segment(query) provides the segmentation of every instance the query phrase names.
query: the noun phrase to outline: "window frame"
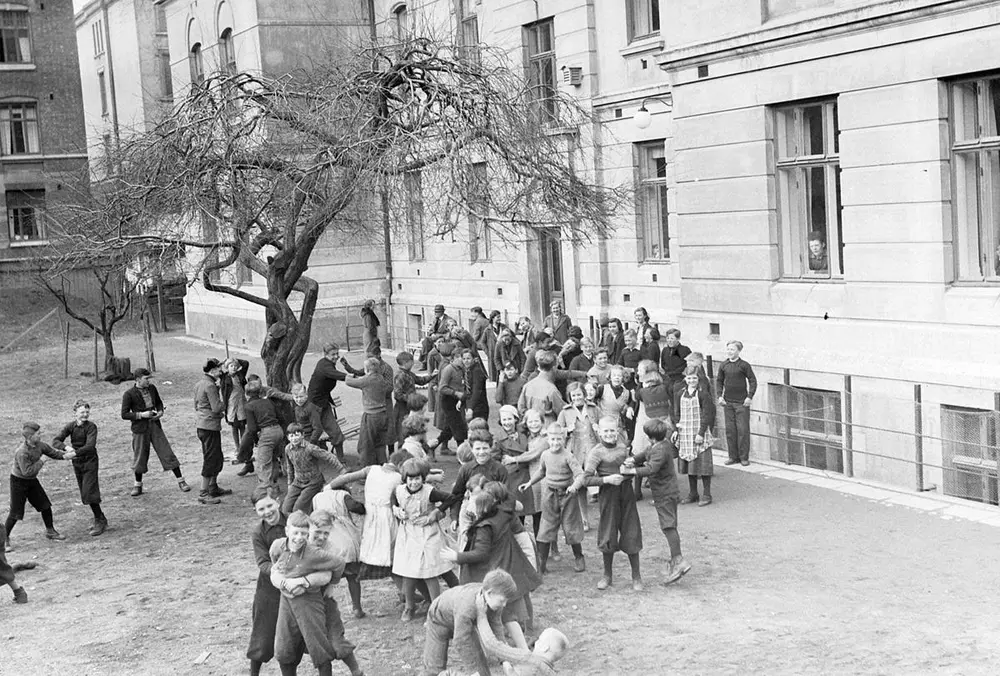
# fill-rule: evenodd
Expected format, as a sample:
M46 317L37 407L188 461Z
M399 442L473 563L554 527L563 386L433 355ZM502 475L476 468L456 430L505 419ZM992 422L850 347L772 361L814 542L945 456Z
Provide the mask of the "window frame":
M952 202L954 254L956 280L967 283L1000 284L1000 72L953 80L948 83L949 117L949 149L952 168L953 188ZM975 85L976 91L972 108L958 105L958 90L971 84ZM976 184L974 196L969 191L970 176L962 166L971 159L975 160L972 179ZM974 128L974 137L959 133L960 121L967 123L970 112ZM995 98L993 111L989 110L989 97L982 94L988 83L992 83L988 90ZM974 236L969 218L969 211L975 211Z
M33 101L13 101L11 102L0 102L0 157L12 157L29 156L42 154L41 131L37 103ZM15 122L20 122L22 126L21 134L25 150L16 152L13 151L14 130L13 132ZM13 119L13 112L15 108L19 108L23 117L19 120ZM30 148L32 139L34 143L34 148ZM34 134L29 133L33 127ZM31 115L26 112L31 110Z
M669 191L667 175L668 170L665 139L633 143L633 150L636 199L636 225L637 255L639 263L671 263L670 248L670 234ZM663 176L649 174L649 159L657 159L654 154L657 150L661 152L663 161ZM657 212L661 217L658 223L652 223L650 209L646 206L652 198L659 202ZM659 246L660 255L653 255L651 246Z
M661 20L659 0L626 0L626 14L627 34L629 43L658 36L661 30ZM648 30L640 30L640 22L649 26Z
M33 64L33 45L30 14L25 6L24 10L12 8L0 10L0 64ZM17 52L17 58L10 60L6 59L8 49L4 46L8 39L13 46L12 50ZM4 23L4 18L15 18L23 19L23 25L16 25L14 21L9 25ZM24 55L24 46L22 39L27 40L27 56ZM18 34L23 31L23 37Z
M410 40L412 33L412 29L410 24L409 7L404 3L393 8L391 13L393 25L393 35L400 44L406 43Z
M845 422L844 407L845 396L842 391L826 390L770 383L768 393L776 411L771 422L774 438L783 443L784 458L781 444L772 446L770 456L772 460L778 460L789 464L843 474L845 470L844 437ZM822 465L809 463L817 453L816 447L822 447ZM809 406L808 397L818 398L820 406ZM818 410L823 415L815 415ZM814 428L822 426L822 431ZM793 452L793 447L797 447L797 452Z
M199 86L205 81L205 77L203 57L203 47L201 42L196 42L189 48L188 59L189 71L191 82L193 86Z
M421 261L425 259L425 245L424 214L422 194L422 172L418 169L406 172L403 176L404 191L406 198L406 222L408 237L408 257L410 261Z
M231 75L235 74L238 70L236 58L233 30L230 26L220 32L218 43L219 47L219 59L220 69L225 73Z
M47 232L45 214L45 189L21 189L19 190L7 190L5 194L5 208L8 226L8 236L12 246L22 246L41 245L47 243ZM33 227L38 235L33 237L16 234L15 229L20 221L26 216L15 213L22 211L29 211ZM25 204L11 205L12 200L11 195L15 193L22 193L26 195ZM33 197L37 200L38 204L30 203ZM40 195L28 195L28 193L37 193Z
M488 168L486 162L474 162L469 165L469 180L467 184L471 189L467 201L468 206L467 215L469 234L469 247L470 263L490 262L492 254L492 242L486 212L488 208ZM478 209L482 214L476 213Z
M105 54L105 37L103 27L103 20L99 18L91 24L92 32L92 39L94 46L94 57L99 58Z
M782 279L805 281L842 280L844 276L843 208L841 195L838 100L837 96L772 106L774 154L775 202L778 221ZM826 269L810 270L810 234L819 231L809 206L816 184L810 180L817 169L822 171L822 185L825 204L824 214ZM822 152L816 153L809 146L811 140L806 131L805 110L817 108L821 110ZM794 151L785 154L791 144Z
M940 404L942 463L944 472L942 489L945 495L986 503L997 504L998 490L997 480L1000 475L1000 411ZM978 429L978 438L971 441L965 439L970 429Z
M558 82L556 65L554 20L552 16L526 25L522 26L522 40L525 68L525 76L528 87L529 105L540 124L551 125L558 120ZM549 49L542 51L540 47L542 34L541 29L546 29ZM547 64L551 78L551 82L544 82ZM542 95L538 93L549 85L550 91Z
M480 4L479 0L457 0L458 32L458 43L461 47L462 59L468 63L477 66L481 65L481 55L477 6Z
M102 117L107 117L109 113L108 97L106 77L105 71L101 70L98 73L98 85L101 107L101 113Z

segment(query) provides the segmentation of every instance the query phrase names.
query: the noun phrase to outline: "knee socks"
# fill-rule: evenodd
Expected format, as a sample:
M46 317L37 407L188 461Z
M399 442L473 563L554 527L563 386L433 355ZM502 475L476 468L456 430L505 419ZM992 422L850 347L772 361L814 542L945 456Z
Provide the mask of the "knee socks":
M537 543L539 558L539 572L544 573L546 572L547 565L550 549L550 543L544 542L539 542Z
M628 555L633 580L641 579L639 557L639 553L637 552Z
M297 671L298 663L283 663L279 662L280 672L282 676L297 676Z
M537 536L540 528L541 520L541 513L537 513L532 516L532 526L534 535L537 541Z
M459 577L452 571L450 570L440 576L443 581L447 584L449 588L460 586Z
M182 478L182 473L181 469L178 467L172 470L175 477L179 479Z
M353 652L352 652L342 658L341 658L344 663L350 670L352 675L356 675L362 673L359 665L355 656Z
M41 512L41 516L46 529L50 530L54 530L53 514L51 508L47 508Z
M688 476L689 486L689 494L692 496L698 496L698 476ZM707 493L707 487L706 490Z
M255 660L250 660L250 676L260 676L262 666L262 662Z
M603 552L604 575L609 579L613 578L612 577L614 552Z
M143 480L143 474L136 472L134 475L136 484L141 484Z
M348 588L354 610L358 611L362 610L361 595L361 587L360 580L356 577L347 578Z
M95 519L104 520L105 516L99 504L91 504L90 506Z
M711 497L711 484L712 476L702 476L703 489L704 497Z
M575 558L583 558L582 544L572 544L571 547L573 554Z
M676 528L667 528L662 530L668 542L672 559L682 556L680 538Z
M5 525L5 530L7 535L9 536L18 520L9 515L6 520Z

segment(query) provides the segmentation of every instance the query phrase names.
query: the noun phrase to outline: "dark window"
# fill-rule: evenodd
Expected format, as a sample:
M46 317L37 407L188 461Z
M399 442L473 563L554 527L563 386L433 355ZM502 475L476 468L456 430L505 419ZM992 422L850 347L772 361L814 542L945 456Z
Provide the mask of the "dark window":
M526 56L526 66L530 103L539 122L546 124L554 122L556 118L556 65L554 47L554 31L552 19L547 19L524 27L524 36Z

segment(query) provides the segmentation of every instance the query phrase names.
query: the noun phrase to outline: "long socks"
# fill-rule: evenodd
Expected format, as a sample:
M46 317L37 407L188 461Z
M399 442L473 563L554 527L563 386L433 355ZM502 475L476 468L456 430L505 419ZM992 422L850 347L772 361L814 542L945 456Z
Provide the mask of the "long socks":
M202 477L201 494L208 494L211 488L212 484L212 477Z
M572 544L571 547L573 554L575 558L583 558L582 544Z
M711 497L711 484L712 476L702 476L703 489L703 493L705 497Z
M134 475L136 484L141 484L143 480L143 474L136 472Z
M604 576L610 580L612 578L613 568L613 563L614 553L610 552L603 552Z
M250 660L250 676L260 676L262 666L262 662L255 660Z
M328 662L324 664L317 667L317 673L321 676L332 676L332 662Z
M424 580L428 593L427 602L433 602L440 594L440 584L437 577Z
M105 520L106 518L99 504L91 504L90 506L95 519L101 520Z
M676 528L667 528L662 530L668 542L672 559L682 556L680 538Z
M353 607L355 611L362 611L361 594L361 586L359 578L355 576L347 577L347 584Z
M641 578L640 566L639 557L639 553L637 552L628 555L631 571L633 581Z
M449 588L460 586L459 577L451 570L450 570L440 576L441 579L447 584Z
M539 542L537 543L539 558L539 573L547 573L547 562L550 550L550 543L544 542Z
M532 526L534 535L537 542L537 538L541 523L541 513L539 512L532 515Z
M298 663L279 663L280 672L282 676L297 676L297 671Z
M698 477L696 476L688 475L689 487L689 496L698 496ZM708 492L708 488L706 486L706 493Z
M47 530L54 530L54 526L53 515L51 508L47 508L41 512L41 516L44 524Z
M180 468L181 467L177 467L172 470L173 473L176 478L181 479L182 477L182 472Z
M5 530L7 535L9 536L18 520L9 515L6 520L5 525Z
M349 653L349 654L341 659L350 670L353 676L361 673L361 669L353 652Z

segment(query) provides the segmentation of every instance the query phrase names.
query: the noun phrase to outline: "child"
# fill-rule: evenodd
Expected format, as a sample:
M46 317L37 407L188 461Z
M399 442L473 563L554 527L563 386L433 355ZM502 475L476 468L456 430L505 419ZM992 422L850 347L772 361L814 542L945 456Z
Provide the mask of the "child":
M475 462L472 451L471 439L467 439L459 445L456 452L456 456L460 464L464 465ZM489 431L489 424L487 420L482 418L473 418L468 424L468 428L470 433L474 430L482 430Z
M6 558L7 545L6 532L4 528L0 526L0 585L6 585L10 587L14 594L14 602L20 604L26 604L28 600L26 591L20 583L16 579L15 573L16 567L12 567L8 562Z
M281 509L286 515L296 511L302 511L308 515L311 511L313 499L323 488L325 479L320 464L325 463L338 475L344 472L344 467L333 453L305 441L302 426L297 423L290 423L287 429L287 438L286 453L290 464L293 469L293 479L288 486L288 491Z
M527 448L525 453L518 455L506 455L503 461L508 468L509 475L523 478L514 486L512 491L518 500L522 502L524 515L532 515L532 526L534 534L537 539L541 521L542 498L540 485L532 486L529 491L519 490L539 468L541 455L548 447L547 439L543 432L543 422L541 414L532 408L524 414L524 421L527 432ZM553 560L558 560L555 555L555 548L553 548Z
M618 358L616 365L622 366L629 372L634 373L639 363L642 359L642 354L638 343L639 338L635 330L630 329L624 332L624 348Z
M599 422L600 443L589 451L584 467L584 480L587 486L599 486L599 503L600 517L598 529L598 548L603 553L604 573L597 586L598 590L606 590L612 583L613 556L616 551L623 551L628 555L632 576L632 589L640 592L643 588L640 572L639 553L642 548L641 526L631 483L619 471L628 456L628 450L619 435L619 419L613 416L605 416Z
M294 399L294 420L301 428L304 441L308 443L326 449L325 443L321 440L324 430L322 423L322 412L318 406L308 400L308 390L303 384L297 383L292 386L292 395Z
M270 399L262 397L263 387L260 381L248 380L245 390L248 399L245 409L247 421L247 434L256 437L258 441L254 454L254 461L257 483L254 494L258 495L265 491L277 496L279 491L277 483L278 466L274 461L284 435L274 403Z
M97 426L89 420L91 405L83 400L77 400L74 405L75 420L65 425L55 437L51 446L58 450L65 450L65 441L68 437L73 451L72 463L82 502L91 508L94 519L93 524L89 530L89 534L96 537L104 533L108 526L108 521L100 506L101 498L99 483L99 461L96 447L97 439Z
M506 468L492 457L493 438L488 429L476 429L470 432L469 439L474 461L463 465L460 469L452 489L451 499L441 506L452 509L452 519L457 522L462 501L465 496L468 481L473 476L481 474L489 480L506 483L508 475Z
M688 475L689 495L681 502L685 504L698 503L701 507L712 504L711 483L714 472L712 448L716 406L710 390L701 386L699 367L689 363L685 371L685 388L675 393L673 417L677 430L672 440L678 451L678 472ZM703 495L699 498L698 491L698 477L703 481Z
M583 387L580 383L574 382L568 386L567 393L572 403L565 406L558 416L558 423L569 431L567 449L582 467L588 453L598 442L596 431L597 425L600 416L598 407L592 404L588 405L585 399ZM584 532L591 530L588 515L587 492L576 494L580 504Z
M589 369L587 373L588 377L596 379L598 385L605 384L609 380L610 370L609 353L607 349L601 348L596 351L594 358L594 366Z
M641 336L641 343L639 347L640 355L640 360L648 360L658 364L660 363L661 350L658 342L659 336L658 332L654 327L647 326L644 330Z
M504 464L508 472L507 487L515 500L521 504L520 517L523 524L525 515L535 513L534 496L533 491L518 491L519 486L530 479L530 472L528 463L518 462L514 459L528 452L528 436L516 428L518 416L516 406L506 405L500 408L499 417L501 430L495 439L494 457L499 454L499 460Z
M516 408L520 397L521 392L524 387L526 381L518 372L517 364L512 362L508 362L503 365L503 373L495 392L495 400L498 405L503 406L512 406Z
M468 533L476 517L476 515L472 507L476 497L483 489L488 480L483 474L478 474L471 477L468 482L467 487L466 494L461 505L457 525L457 548L460 552L464 549L468 539Z
M656 365L649 367L646 362L641 362L640 368L642 387L636 394L639 405L639 410L635 420L637 429L633 443L633 453L644 450L650 443L644 434L639 433L646 421L652 419L668 419L672 416L673 400L673 392L669 385L665 383Z
M395 402L392 425L396 432L396 438L399 442L401 448L404 437L402 428L403 420L410 412L408 401L410 395L415 394L417 386L425 386L431 383L436 377L436 372L421 376L413 373L414 359L411 352L403 351L397 354L396 361L399 368L393 378L393 397Z
M425 643L421 676L437 676L448 667L449 644L454 642L462 652L460 663L478 670L480 674L490 674L491 665L484 653L477 633L479 606L485 606L486 621L491 632L498 637L503 637L503 628L500 615L509 598L517 596L517 586L510 574L502 570L493 570L486 574L481 583L470 583L446 590L430 605L425 626Z
M598 405L601 417L611 416L617 419L623 418L628 420L627 413L631 411L632 393L625 385L626 375L626 369L619 365L611 368L608 384L598 387ZM627 432L622 437L628 439Z
M691 569L691 565L684 560L677 528L677 506L679 499L679 492L673 458L676 452L668 437L672 430L669 421L658 419L651 419L645 423L643 430L646 436L652 441L652 445L648 450L638 454L627 460L622 470L626 474L649 477L650 486L660 526L668 542L671 554L671 561L664 584L669 584L678 580Z
M567 543L571 546L575 558L574 571L585 572L585 559L582 551L583 527L579 502L575 495L583 484L583 470L576 458L565 449L566 429L558 423L552 423L546 431L547 448L541 455L539 468L528 483L521 486L520 490L524 491L543 480L542 513L541 527L536 538L539 550L539 573L546 573L550 545L556 538L558 530L561 525Z
M569 646L568 638L559 630L550 627L542 631L530 652L509 645L497 639L491 630L485 604L477 602L478 613L477 624L478 635L484 651L488 657L501 660L505 676L555 676L554 663L564 656Z
M279 504L272 496L264 492L258 496L254 504L254 509L260 520L251 533L254 555L259 571L252 607L252 626L248 649L246 654L250 662L250 676L259 676L263 664L270 661L274 656L274 639L280 603L280 593L271 582L270 577L272 565L270 554L271 544L285 536L286 517L281 513Z
M451 564L442 558L441 551L445 544L445 538L438 521L443 514L434 508L434 504L448 500L449 494L441 492L425 483L430 467L425 461L412 458L403 463L401 471L405 484L397 486L391 497L393 513L399 522L393 557L393 574L402 578L405 604L401 620L407 622L413 619L416 605L415 599L416 583L419 579L425 581L431 601L441 593L438 578L451 570Z
M322 511L329 513L333 519L330 529L330 540L338 556L345 562L344 577L347 581L355 618L360 619L366 617L366 613L362 610L360 576L360 546L363 520L366 510L364 504L357 502L348 491L328 488L313 498L313 512Z
M350 669L352 676L364 676L355 656L355 646L346 637L341 615L335 596L335 590L340 578L335 573L323 591L326 622L326 633L334 650L336 658L344 662ZM334 518L331 513L321 510L311 515L309 521L309 537L308 544L342 561L338 555L339 546L329 538L333 528Z
M406 451L414 458L420 460L427 460L427 453L425 449L427 421L420 413L409 413L402 421L399 429L400 433L399 437L402 441L400 449Z
M37 476L45 463L45 456L57 459L71 460L75 455L73 451L58 451L41 441L40 426L34 422L25 422L22 428L23 439L15 451L10 478L10 509L4 528L8 538L16 523L24 518L25 504L30 503L35 510L40 513L46 529L46 539L61 541L66 539L54 527L52 507L48 497Z
M295 512L288 517L286 525L286 538L277 539L270 548L271 571L270 578L273 585L281 594L275 634L275 653L283 676L294 676L303 655L307 650L315 667L321 676L332 676L332 661L338 656L327 632L326 605L323 594L323 587L342 574L344 564L335 555L308 543L310 518L302 512Z

